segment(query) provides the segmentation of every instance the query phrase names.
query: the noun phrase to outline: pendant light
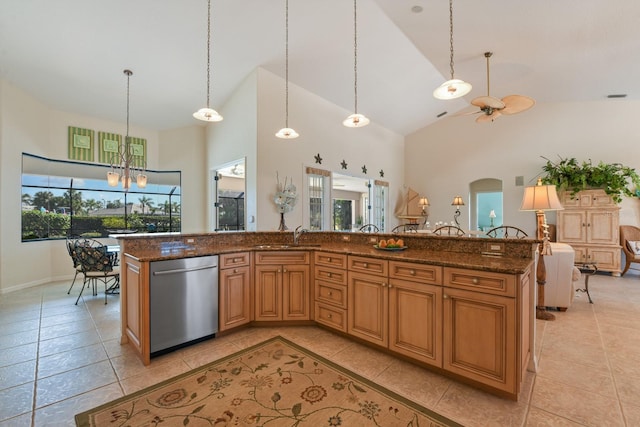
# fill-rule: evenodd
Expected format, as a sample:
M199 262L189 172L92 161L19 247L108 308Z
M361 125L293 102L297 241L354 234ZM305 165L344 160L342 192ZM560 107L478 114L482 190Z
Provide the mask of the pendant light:
M362 127L368 125L371 121L363 115L358 113L358 108L357 73L357 0L354 0L354 101L354 114L350 115L343 121L343 125L347 127Z
M207 100L206 107L198 110L197 112L193 113L193 117L199 120L210 122L218 122L223 120L223 117L216 111L210 108L210 60L211 18L211 0L208 0L208 9L207 32Z
M147 177L144 172L146 167L143 160L135 156L131 146L129 134L129 109L130 87L130 78L133 73L131 70L126 69L122 72L127 76L127 92L126 115L126 133L123 144L119 145L118 152L114 154L111 160L111 169L107 174L107 181L109 186L116 187L121 180L125 193L130 187L133 179L135 179L136 183L139 188L145 188L147 184Z
M275 135L277 137L283 139L293 139L298 137L300 135L293 129L288 126L289 105L289 92L288 88L289 84L289 75L288 71L289 63L289 42L288 44L289 36L289 13L288 0L285 0L285 127L279 130Z
M451 79L440 85L433 93L435 98L444 100L455 99L463 96L469 93L472 88L471 84L459 79L454 79L454 58L453 35L453 0L449 0L450 28L450 71Z

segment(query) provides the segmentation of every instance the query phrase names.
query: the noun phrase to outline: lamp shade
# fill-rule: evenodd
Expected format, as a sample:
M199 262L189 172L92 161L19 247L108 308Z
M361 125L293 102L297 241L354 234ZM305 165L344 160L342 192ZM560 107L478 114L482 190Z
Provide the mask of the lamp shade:
M351 128L362 127L367 125L371 122L370 121L367 117L361 114L356 113L349 116L343 121L343 125L347 127L353 127Z
M465 205L463 200L461 196L455 196L451 205L454 206L463 206Z
M522 204L520 210L527 211L535 211L558 210L564 209L558 197L555 185L542 185L541 180L539 180L537 186L526 187L523 197Z
M496 215L495 210L491 210L489 214L489 217L492 218L496 218Z
M428 198L424 197L421 197L419 200L418 205L421 206L429 206L430 204Z
M443 83L437 88L433 91L433 96L438 99L445 100L455 99L463 96L469 93L472 89L472 85L462 80L458 79L452 79Z

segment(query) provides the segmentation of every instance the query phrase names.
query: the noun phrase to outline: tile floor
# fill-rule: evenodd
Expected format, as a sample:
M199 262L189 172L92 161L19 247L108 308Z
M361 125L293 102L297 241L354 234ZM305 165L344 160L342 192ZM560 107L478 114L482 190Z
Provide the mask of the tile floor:
M278 334L290 339L419 403L468 426L640 426L640 274L631 270L623 279L598 274L589 281L595 305L589 304L584 294L578 294L571 308L565 313L556 312L556 322L537 321L537 352L539 356L539 373L526 375L520 402L507 401L440 376L315 327L250 328L231 335L195 345L155 359L145 368L127 346L119 346L119 296L109 296L109 304L105 306L103 296L83 296L78 306L73 305L78 286L67 296L68 282L57 282L0 296L0 426L55 426L74 425L74 414L186 371Z

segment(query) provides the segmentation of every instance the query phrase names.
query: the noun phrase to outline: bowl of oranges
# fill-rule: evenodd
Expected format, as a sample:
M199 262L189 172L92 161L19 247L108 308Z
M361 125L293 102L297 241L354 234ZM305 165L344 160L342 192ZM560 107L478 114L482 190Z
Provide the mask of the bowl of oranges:
M404 242L405 241L401 238L396 239L392 238L389 239L382 239L378 241L378 243L373 247L380 250L393 251L401 251L406 249L407 247Z

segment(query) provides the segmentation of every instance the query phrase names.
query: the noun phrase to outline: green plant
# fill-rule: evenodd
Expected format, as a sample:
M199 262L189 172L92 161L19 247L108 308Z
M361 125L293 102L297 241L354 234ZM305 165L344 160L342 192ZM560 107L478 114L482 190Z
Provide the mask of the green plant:
M542 168L546 175L542 176L543 183L556 185L558 191L570 190L573 197L579 191L589 188L602 188L617 203L622 201L623 196L631 197L635 195L635 191L629 188L630 183L634 185L636 189L640 189L640 176L634 169L618 163L606 163L600 162L595 166L590 159L581 163L574 158L561 158L556 164L543 156L542 158L548 161Z

